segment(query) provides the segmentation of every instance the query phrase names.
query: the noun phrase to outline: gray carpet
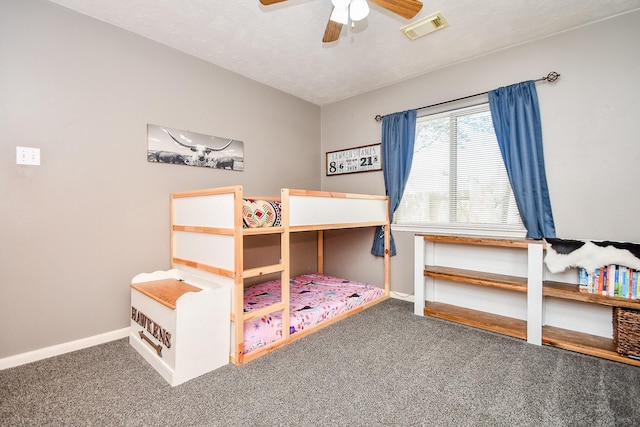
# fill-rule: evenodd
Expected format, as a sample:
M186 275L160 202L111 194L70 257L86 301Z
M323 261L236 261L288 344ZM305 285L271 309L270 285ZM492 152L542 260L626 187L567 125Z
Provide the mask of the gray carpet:
M536 347L523 341L435 319L413 316L411 302L389 300L240 367L229 365L172 388L130 347L125 339L10 369L0 371L0 425L5 426L110 426L191 426L493 426L640 426L640 368L599 359L549 347Z

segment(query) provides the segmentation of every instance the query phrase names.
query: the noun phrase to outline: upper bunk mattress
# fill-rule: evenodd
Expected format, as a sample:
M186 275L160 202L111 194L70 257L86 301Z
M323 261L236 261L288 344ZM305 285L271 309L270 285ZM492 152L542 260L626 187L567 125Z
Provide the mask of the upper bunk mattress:
M290 280L290 334L310 327L380 297L385 293L383 289L360 282L319 274L306 274ZM276 312L264 316L246 321L244 326L244 349L245 353L268 344L282 337L282 312ZM244 308L245 312L261 308L279 302L281 294L279 280L273 280L244 289Z

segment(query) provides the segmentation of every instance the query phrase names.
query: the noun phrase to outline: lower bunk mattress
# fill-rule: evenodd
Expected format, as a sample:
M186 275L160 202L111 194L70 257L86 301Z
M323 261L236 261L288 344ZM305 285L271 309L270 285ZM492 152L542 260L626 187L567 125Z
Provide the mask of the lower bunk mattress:
M293 334L381 297L384 293L383 289L360 282L319 274L307 274L290 279L290 333ZM246 321L244 327L244 354L282 338L282 312L278 311L264 316ZM279 302L281 297L280 280L273 280L246 288L244 292L244 311L249 312Z

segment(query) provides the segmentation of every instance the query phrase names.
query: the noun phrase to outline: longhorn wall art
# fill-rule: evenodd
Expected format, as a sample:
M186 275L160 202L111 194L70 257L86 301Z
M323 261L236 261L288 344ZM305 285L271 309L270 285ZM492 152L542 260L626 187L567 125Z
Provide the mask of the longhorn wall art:
M150 124L147 124L148 147L147 156L149 162L165 163L243 171L244 167L243 141L207 135Z

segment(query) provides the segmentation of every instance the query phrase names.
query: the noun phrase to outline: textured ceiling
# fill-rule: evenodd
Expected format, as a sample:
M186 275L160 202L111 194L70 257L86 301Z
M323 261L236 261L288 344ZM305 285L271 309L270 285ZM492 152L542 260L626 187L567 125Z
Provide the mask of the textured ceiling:
M50 0L56 3L169 46L321 106L400 81L455 63L640 8L640 0L423 0L424 6L417 16L409 21L371 3L369 16L352 29L345 25L338 41L324 44L322 37L332 6L330 0L291 0L265 7L255 0ZM450 26L412 42L401 33L400 27L437 11L442 12Z

